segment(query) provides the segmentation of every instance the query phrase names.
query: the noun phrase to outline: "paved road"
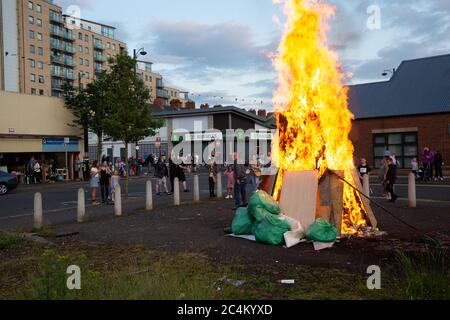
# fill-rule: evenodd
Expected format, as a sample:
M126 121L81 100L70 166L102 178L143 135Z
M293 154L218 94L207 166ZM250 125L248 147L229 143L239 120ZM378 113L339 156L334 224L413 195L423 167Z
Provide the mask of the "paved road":
M77 201L78 188L85 187L87 211L91 219L95 219L102 216L113 214L114 210L113 206L104 205L93 207L90 203L90 192L88 183L62 183L60 184L39 186L24 186L0 198L0 229L6 229L26 227L27 228L32 226L32 217L34 202L34 194L41 191L43 198L44 222L50 224L71 222L76 221ZM123 200L123 209L125 213L129 213L133 211L145 208L145 194L147 178L144 177L130 180L129 189L129 200ZM209 199L209 192L208 177L206 173L199 173L200 189L200 196L202 200ZM164 195L154 197L154 207L163 207L173 204L173 196ZM188 201L193 200L193 193L182 193L181 194L182 201ZM193 186L193 175L187 175L188 187L192 190ZM223 187L226 191L226 181L223 177ZM121 180L122 190L124 190L124 181ZM153 191L155 191L155 180L153 179ZM101 198L98 192L98 198Z
M32 226L33 201L35 192L40 191L43 196L44 222L51 224L67 223L76 221L77 194L79 187L85 187L86 199L90 200L89 183L69 183L65 184L38 186L24 186L13 192L0 198L0 229L27 228ZM439 203L439 205L450 208L450 185L425 184L417 186L417 196L420 203L427 204ZM145 207L145 190L146 178L139 178L130 181L130 199L123 202L124 212L128 213ZM91 219L96 219L106 215L113 215L113 207L104 205L96 207L92 207L87 200L87 211ZM208 178L206 173L199 173L200 181L201 199L209 198ZM173 204L173 196L154 197L155 207L163 207ZM407 198L407 189L406 181L400 180L396 190L400 198ZM381 196L382 190L381 185L373 184L372 189L375 198ZM190 193L186 194L182 193L182 201L192 200L194 194ZM188 174L188 184L192 189L193 176ZM223 182L225 191L225 180Z

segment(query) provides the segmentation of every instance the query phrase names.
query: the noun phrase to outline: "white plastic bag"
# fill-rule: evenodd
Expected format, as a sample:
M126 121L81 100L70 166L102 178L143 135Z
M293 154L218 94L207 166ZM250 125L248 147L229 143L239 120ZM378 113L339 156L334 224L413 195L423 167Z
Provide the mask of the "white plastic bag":
M285 241L287 249L297 245L302 242L302 238L303 240L306 236L306 233L303 227L300 222L287 216L283 215L282 216L291 226L291 231L285 233L284 236Z

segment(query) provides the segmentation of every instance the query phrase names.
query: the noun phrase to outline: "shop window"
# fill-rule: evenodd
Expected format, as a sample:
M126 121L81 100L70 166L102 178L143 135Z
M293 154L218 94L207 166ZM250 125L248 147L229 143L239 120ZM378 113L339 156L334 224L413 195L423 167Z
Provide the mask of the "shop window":
M378 169L386 151L389 151L391 155L395 155L398 161L398 167L407 169L411 168L411 161L415 158L419 159L418 139L417 133L402 133L380 134L376 134L373 136L374 146L374 167Z

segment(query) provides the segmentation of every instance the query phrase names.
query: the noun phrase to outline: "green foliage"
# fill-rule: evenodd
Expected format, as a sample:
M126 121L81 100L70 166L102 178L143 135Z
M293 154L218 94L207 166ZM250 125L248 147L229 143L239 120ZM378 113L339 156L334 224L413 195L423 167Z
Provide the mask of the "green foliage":
M25 240L23 238L13 234L2 232L0 232L0 250L5 250L14 249L21 245Z
M147 104L150 97L149 91L144 82L136 77L135 70L136 60L128 56L118 56L111 60L111 70L108 74L109 86L109 100L111 112L105 119L105 131L108 135L117 140L124 141L125 143L136 142L146 137L155 135L155 130L161 127L162 123L153 119Z
M401 278L400 286L407 299L416 300L445 300L450 299L450 261L448 251L440 249L428 249L427 251L407 254L400 251L396 251L396 258L400 266Z

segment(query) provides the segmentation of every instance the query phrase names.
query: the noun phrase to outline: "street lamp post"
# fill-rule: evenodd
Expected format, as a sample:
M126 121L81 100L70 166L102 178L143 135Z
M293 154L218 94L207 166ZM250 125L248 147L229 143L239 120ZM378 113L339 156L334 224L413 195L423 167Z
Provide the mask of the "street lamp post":
M88 128L85 128L84 131L84 149L85 157L88 153L89 155L89 137ZM78 88L80 92L82 88L82 82L81 84L82 78L86 75L82 72L79 72L78 75Z
M143 56L147 55L147 51L146 53L145 48L142 48L138 50L136 49L133 50L133 57L136 61L136 62L134 70L135 75L137 75L137 60L140 55Z

